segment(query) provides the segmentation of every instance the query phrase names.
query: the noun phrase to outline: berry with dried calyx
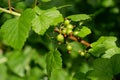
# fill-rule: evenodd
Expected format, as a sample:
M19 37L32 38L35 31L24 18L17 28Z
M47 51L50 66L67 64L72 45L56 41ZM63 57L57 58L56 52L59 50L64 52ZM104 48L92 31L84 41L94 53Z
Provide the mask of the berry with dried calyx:
M78 36L79 31L75 31L73 32L74 36Z
M64 36L62 34L58 34L57 37L57 41L62 42L64 41Z
M67 29L67 32L66 32L68 36L71 32L72 33L74 32L70 29Z

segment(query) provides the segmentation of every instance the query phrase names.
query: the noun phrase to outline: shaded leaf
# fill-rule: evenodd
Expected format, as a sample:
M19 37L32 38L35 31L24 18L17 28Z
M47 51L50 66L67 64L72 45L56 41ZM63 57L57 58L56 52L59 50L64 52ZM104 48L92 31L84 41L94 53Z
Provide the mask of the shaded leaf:
M96 60L95 60L93 65L94 71L93 69L90 73L89 71L88 78L91 80L112 80L113 74L112 75L111 63L109 59L98 59Z
M50 80L57 80L55 79L60 80L70 80L67 78L69 78L67 73L64 71L60 69L54 69L51 73L51 75Z
M115 54L117 55L114 55L111 59L112 66L113 74L115 75L119 73L120 73L120 54Z
M43 78L41 77L45 75L41 69L37 67L35 67L31 69L30 74L27 78L27 80L39 80Z
M62 62L61 55L58 50L53 50L55 51L50 51L47 56L46 58L47 66L47 71L49 76L50 76L52 71L55 69L61 69L62 67Z
M75 73L75 75L73 76L73 80L89 80L87 79L85 74L81 72L79 72Z
M34 53L34 50L30 50L32 49L29 47L25 47L27 48L23 51L25 52L15 51L14 51L10 53L8 53L7 58L8 56L8 61L7 62L8 66L13 72L21 77L24 77L25 75L25 70L28 71L29 71L29 64L32 57Z

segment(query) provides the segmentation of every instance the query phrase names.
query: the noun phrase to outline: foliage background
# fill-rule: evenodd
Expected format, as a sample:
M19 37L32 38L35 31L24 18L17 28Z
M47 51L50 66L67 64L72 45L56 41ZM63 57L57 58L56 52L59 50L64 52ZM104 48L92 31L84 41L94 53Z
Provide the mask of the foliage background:
M0 33L0 59L2 62L2 58L4 63L0 62L0 80L48 80L49 75L48 74L46 70L46 55L49 50L47 46L47 43L50 39L48 37L44 36L40 36L35 33L32 30L29 34L29 37L25 43L24 47L21 51L17 51L10 47L5 44L2 38L2 33ZM86 23L87 26L91 29L92 33L84 39L91 43L92 43L96 41L102 36L115 36L117 37L117 41L116 43L119 48L120 44L120 36L119 38L120 32L119 33L120 27L120 1L118 0L38 0L38 5L40 9L48 9L54 7L58 7L60 12L61 12L64 17L75 14L87 14L92 16L92 20ZM50 76L50 80L56 80L57 77L58 79L59 80L73 80L72 75L77 74L76 72L77 72L80 67L81 71L82 72L78 72L78 75L75 75L75 80L87 80L84 74L89 70L91 70L91 69L88 65L88 64L92 64L91 59L96 59L96 57L92 57L86 64L86 60L81 57L80 59L79 57L75 58L66 53L66 50L59 48L59 50L61 53L63 61L62 60L63 66L62 64L63 70L53 71L52 76L51 78ZM28 8L33 8L34 4L34 0L11 0L11 3L13 7L21 12ZM13 15L1 12L0 13L0 26L2 26L5 21L14 17ZM8 4L7 0L0 0L0 7L2 7L8 9ZM109 60L103 59L103 63L105 60L105 63L98 64L99 67L102 64L107 64L101 69L106 69L109 62ZM111 80L111 73L109 77L110 78L104 78L102 75L101 78L103 80ZM116 78L118 78L119 74L115 75L116 80L120 80ZM112 72L110 70L106 70L107 74ZM101 80L99 79L91 78L90 80ZM42 42L41 38L46 40L46 41ZM57 63L52 64L56 66ZM99 59L98 62L102 62ZM59 52L54 52L59 54ZM51 45L50 43L48 46ZM118 53L120 53L119 50ZM49 52L49 53L53 53L51 52ZM64 8L59 8L62 7ZM99 71L98 74L99 76Z

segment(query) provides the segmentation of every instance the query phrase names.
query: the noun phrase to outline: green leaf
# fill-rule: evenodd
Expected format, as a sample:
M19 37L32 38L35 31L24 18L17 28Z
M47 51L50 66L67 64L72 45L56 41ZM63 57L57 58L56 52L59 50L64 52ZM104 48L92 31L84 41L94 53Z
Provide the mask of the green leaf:
M78 42L72 42L68 44L71 46L72 46L71 54L70 55L75 58L78 57L79 53L79 51L83 51L87 48L85 46Z
M50 51L47 56L46 58L47 66L47 71L49 76L50 76L52 71L55 69L61 69L62 67L62 60L61 55L58 50L54 50L56 51Z
M45 75L41 69L37 67L33 67L30 72L30 74L27 79L28 80L43 80L40 78L43 78L41 77Z
M11 74L9 74L7 78L7 80L27 80L24 78L22 78L18 76Z
M4 54L0 53L0 64L5 63L8 59L4 56L2 55Z
M4 40L6 44L11 46L16 49L21 49L23 46L29 34L29 33L31 26L31 21L34 17L33 10L29 9L25 10L19 18L16 18L8 20L3 24L1 29L4 34L3 35Z
M5 64L0 64L0 79L2 80L6 80L7 76L7 66L6 68Z
M26 47L24 51L24 52L17 51L11 52L8 53L7 58L8 56L8 61L7 62L8 66L13 72L21 77L24 77L25 75L25 69L27 73L28 70L29 72L29 67L30 69L29 64L31 59L34 53L34 51L33 49L32 51L30 47Z
M54 69L51 73L51 75L50 80L57 80L55 79L60 80L70 80L68 78L68 74L64 71L60 69Z
M112 74L111 63L109 59L97 59L96 61L95 59L93 66L94 70L93 70L90 72L89 73L87 77L91 80L112 80L113 76Z
M115 43L117 39L116 37L110 37L112 36L106 37L108 36L104 36L100 37L97 41L97 42L92 43L92 45L90 46L95 47L96 45L103 44L104 44L107 49L114 47L116 47L116 43Z
M59 11L55 8L53 8L46 10L41 10L37 7L34 9L36 13L36 16L32 22L32 27L34 31L38 34L43 35L50 26L51 25L56 25L64 20L63 19L63 18Z
M111 59L112 66L113 74L115 75L119 73L120 73L120 54L115 54L117 55L114 55Z
M111 7L115 5L115 4L114 0L103 0L102 3L103 6L106 7Z
M75 14L77 15L72 15L67 17L69 18L73 21L80 21L90 19L92 18L88 15L86 14Z
M46 69L46 54L45 55L41 55L35 51L34 53L34 57L33 55L32 60L34 60L35 63L40 65L41 68ZM40 49L40 53L46 53L44 52L41 50Z
M102 58L110 58L114 55L116 54L120 54L120 48L116 47L112 47L114 48L111 48L104 52L106 53L103 55L102 54Z
M107 37L103 36L101 37L95 42L91 44L91 47L93 48L89 49L89 52L93 54L93 55L98 57L102 54L104 54L106 50L111 49L109 48L117 47L115 41L117 40L116 37Z
M78 34L79 37L83 38L90 34L91 32L91 30L87 27L83 26L79 33Z
M52 0L50 0L40 0L43 2L48 2Z
M87 79L85 74L81 72L77 72L77 74L76 72L73 78L73 80L89 80Z
M89 63L83 62L82 63L80 67L80 72L84 73L85 74L89 71L93 69L91 68L90 65L87 64Z

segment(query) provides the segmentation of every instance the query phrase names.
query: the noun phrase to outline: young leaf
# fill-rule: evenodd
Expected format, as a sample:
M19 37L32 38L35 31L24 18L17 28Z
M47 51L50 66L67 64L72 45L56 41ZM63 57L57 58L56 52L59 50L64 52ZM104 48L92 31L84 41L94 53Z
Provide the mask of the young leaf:
M56 51L50 51L48 54L46 58L47 66L47 71L49 76L50 76L52 71L55 69L61 69L62 67L62 62L61 55L58 50L54 50Z
M104 52L106 53L103 55L102 54L102 58L110 58L114 55L116 54L120 54L120 48L116 47L112 47L114 48L111 48Z
M31 21L34 17L33 10L32 9L28 9L26 10L25 10L19 18L16 18L8 20L3 24L1 30L4 34L3 35L4 40L6 44L11 46L16 49L19 49L20 50L23 46L29 34L29 31L31 27Z
M102 54L104 54L106 50L111 49L109 48L117 47L115 41L117 40L116 37L107 37L103 36L101 37L95 42L91 44L91 47L93 48L89 49L89 52L93 54L93 55L98 57Z
M62 16L58 10L55 9L57 8L53 8L46 10L41 10L37 7L34 9L36 13L36 16L32 22L32 26L34 31L38 34L43 35L50 26L51 25L57 25L58 23L63 21L63 17Z
M92 18L88 15L86 14L75 14L77 15L72 15L67 17L73 21L80 21L90 19Z
M91 30L87 27L83 26L83 27L78 34L79 37L83 38L90 34L91 32Z

